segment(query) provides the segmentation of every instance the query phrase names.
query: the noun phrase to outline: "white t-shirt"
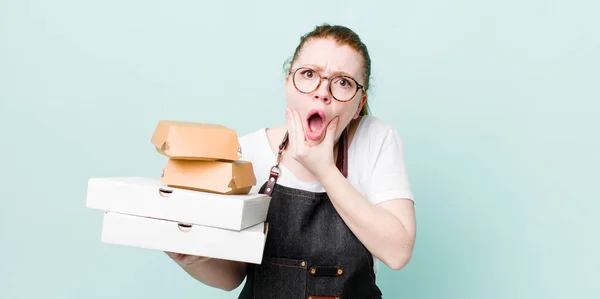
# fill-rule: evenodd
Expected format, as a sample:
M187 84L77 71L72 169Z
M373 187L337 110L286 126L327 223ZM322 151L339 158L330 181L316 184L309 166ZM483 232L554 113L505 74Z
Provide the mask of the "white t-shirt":
M399 198L406 198L414 200L408 177L404 159L403 144L397 132L392 126L373 116L363 116L358 126L348 149L348 174L347 178L354 187L374 205L389 200ZM239 138L242 154L241 160L252 162L257 182L250 192L256 193L267 180L272 166L276 163L277 154L272 151L266 135L266 128L262 128ZM280 164L281 171L277 183L284 186L314 192L326 192L320 182L305 182L298 179L284 165ZM378 260L374 258L374 271L378 273Z

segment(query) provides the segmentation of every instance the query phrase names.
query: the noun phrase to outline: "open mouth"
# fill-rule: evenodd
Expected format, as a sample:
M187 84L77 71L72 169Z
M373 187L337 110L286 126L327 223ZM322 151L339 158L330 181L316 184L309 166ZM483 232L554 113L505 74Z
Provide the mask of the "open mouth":
M324 130L326 121L326 117L324 112L320 110L311 110L308 114L306 119L307 125L306 135L310 139L314 140L318 140L322 137Z

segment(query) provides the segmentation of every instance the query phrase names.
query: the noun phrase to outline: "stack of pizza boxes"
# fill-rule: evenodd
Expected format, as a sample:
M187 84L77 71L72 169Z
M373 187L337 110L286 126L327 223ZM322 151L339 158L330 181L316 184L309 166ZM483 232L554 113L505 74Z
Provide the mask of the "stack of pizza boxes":
M250 193L251 188L257 184L251 162L242 160L240 145L235 131L222 125L179 121L160 120L150 140L157 151L168 159L160 174L160 178L138 177L119 177L89 178L86 207L104 211L101 240L105 243L194 255L260 264L268 229L266 221L270 197L264 194Z

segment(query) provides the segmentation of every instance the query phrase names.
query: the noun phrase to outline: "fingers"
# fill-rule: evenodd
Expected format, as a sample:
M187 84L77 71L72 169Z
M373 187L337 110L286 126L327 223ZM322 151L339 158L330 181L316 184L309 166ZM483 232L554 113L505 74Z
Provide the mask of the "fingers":
M296 142L297 147L300 147L304 145L306 140L303 127L300 116L298 112L294 110L293 113L293 120Z
M171 258L175 260L177 260L181 258L182 256L182 254L170 252L166 252L166 251L164 252Z
M328 124L326 135L324 141L326 144L333 146L335 138L335 134L339 120L339 116L335 118Z
M286 121L288 126L289 142L290 148L293 148L296 139L295 134L296 136L295 123L293 117L292 111L290 108L286 108Z
M189 266L195 264L204 262L210 259L211 258L207 257L191 255L176 253L169 252L165 252L166 254L176 262L181 265L185 266Z
M295 157L301 152L303 152L303 150L306 145L306 141L302 123L298 112L292 109L286 107L286 120L288 125L289 141L290 151L292 152L292 156Z
M209 257L187 255L182 261L182 264L189 266L190 265L202 263L210 259Z

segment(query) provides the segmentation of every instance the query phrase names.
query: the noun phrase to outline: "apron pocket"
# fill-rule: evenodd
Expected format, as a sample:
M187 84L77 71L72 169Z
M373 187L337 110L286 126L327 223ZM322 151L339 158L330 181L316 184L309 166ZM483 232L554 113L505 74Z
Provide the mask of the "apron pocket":
M307 274L307 262L303 260L274 257L265 257L261 265L255 268L255 278L254 293L256 299L279 299L283 298L290 299L305 299L305 294Z

